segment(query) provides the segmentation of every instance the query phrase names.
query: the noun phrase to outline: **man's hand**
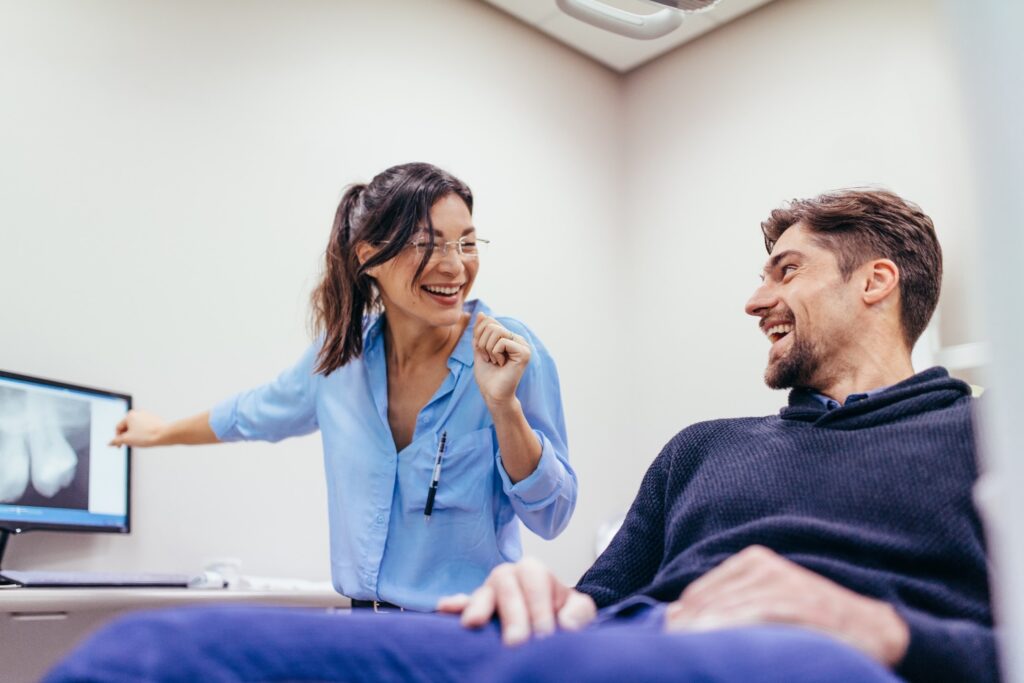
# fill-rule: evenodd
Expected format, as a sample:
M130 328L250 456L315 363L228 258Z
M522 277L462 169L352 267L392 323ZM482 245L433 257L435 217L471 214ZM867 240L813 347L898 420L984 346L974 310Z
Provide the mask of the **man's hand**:
M515 564L508 563L500 565L491 572L484 584L471 595L461 594L441 598L437 611L461 615L461 624L472 629L487 624L496 613L501 621L502 637L506 645L516 645L526 641L532 633L540 637L552 633L557 626L566 630L578 630L594 619L597 607L591 597L563 585L545 566L535 559L527 558Z
M909 641L909 629L891 605L853 592L760 546L751 546L738 553L688 586L666 612L666 630L708 630L760 623L786 623L817 629L840 639L891 668L905 656Z

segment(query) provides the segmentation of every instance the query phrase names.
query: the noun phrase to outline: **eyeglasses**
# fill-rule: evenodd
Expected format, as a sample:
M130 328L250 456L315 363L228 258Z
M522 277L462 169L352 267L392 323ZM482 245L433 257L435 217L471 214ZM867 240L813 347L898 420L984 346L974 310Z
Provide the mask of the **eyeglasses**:
M411 241L407 244L407 248L414 252L421 259L430 249L432 244L431 260L438 260L447 256L449 248L454 248L459 256L468 259L476 259L490 244L490 240L473 237L463 237L457 240L449 241L435 241L425 238L418 238ZM387 245L388 241L382 241L378 243Z

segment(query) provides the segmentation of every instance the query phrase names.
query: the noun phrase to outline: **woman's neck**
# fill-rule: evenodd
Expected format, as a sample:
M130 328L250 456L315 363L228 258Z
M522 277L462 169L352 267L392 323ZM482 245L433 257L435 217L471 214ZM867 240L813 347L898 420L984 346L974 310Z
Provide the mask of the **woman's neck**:
M457 344L469 320L469 314L463 314L458 324L442 327L427 326L421 322L385 313L385 344L388 366L400 373L407 368L427 363L438 358L447 359Z

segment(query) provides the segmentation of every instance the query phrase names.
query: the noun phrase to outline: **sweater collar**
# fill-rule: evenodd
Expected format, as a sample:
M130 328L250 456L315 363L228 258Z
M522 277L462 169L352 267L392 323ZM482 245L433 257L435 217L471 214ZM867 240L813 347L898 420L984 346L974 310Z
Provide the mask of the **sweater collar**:
M810 389L796 388L790 392L788 405L780 410L780 417L785 420L812 422L817 425L840 429L856 428L868 423L875 424L887 422L912 414L946 406L970 394L970 388L966 383L950 377L947 370L941 367L934 367L917 374L882 391L859 400L829 411Z

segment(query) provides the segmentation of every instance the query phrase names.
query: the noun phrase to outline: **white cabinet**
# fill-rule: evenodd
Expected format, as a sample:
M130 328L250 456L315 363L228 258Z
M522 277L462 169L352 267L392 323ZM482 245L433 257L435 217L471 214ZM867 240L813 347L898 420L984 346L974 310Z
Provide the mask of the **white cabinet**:
M34 683L81 639L118 614L134 610L195 604L254 603L337 610L350 608L350 600L330 590L204 590L176 588L105 588L99 589L2 587L0 591L0 681L7 683Z

